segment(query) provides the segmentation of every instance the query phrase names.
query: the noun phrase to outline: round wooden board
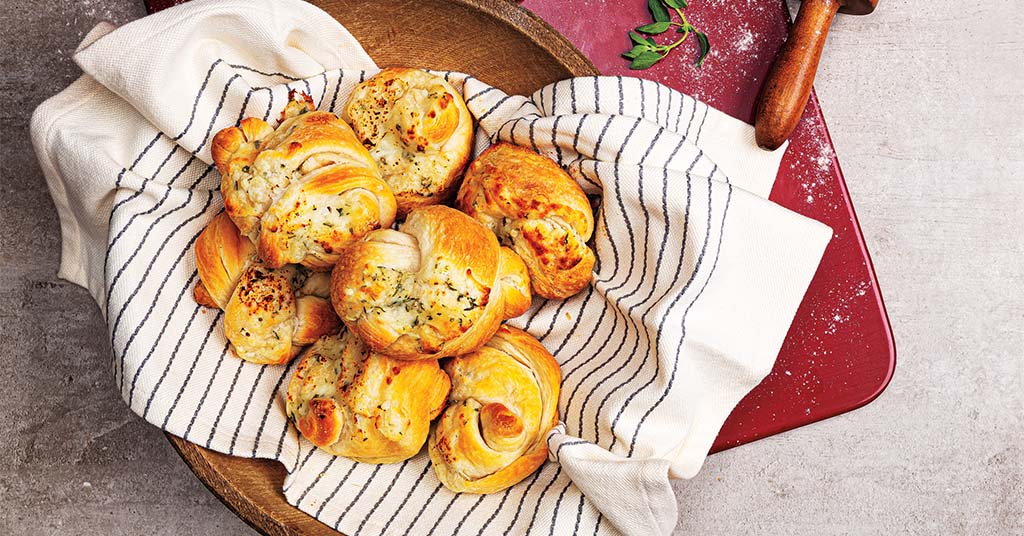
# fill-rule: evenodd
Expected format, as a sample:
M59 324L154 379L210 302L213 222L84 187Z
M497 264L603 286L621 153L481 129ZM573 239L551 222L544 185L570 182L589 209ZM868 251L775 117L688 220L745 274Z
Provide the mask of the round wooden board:
M313 2L340 21L360 42L379 66L406 66L466 72L509 93L530 94L546 84L569 77L599 74L596 69L574 46L542 20L508 0L418 0L414 2L393 2L325 0ZM167 434L167 438L200 480L234 512L261 533L275 535L334 535L338 533L287 503L281 490L286 474L284 467L276 461L233 457L211 451Z

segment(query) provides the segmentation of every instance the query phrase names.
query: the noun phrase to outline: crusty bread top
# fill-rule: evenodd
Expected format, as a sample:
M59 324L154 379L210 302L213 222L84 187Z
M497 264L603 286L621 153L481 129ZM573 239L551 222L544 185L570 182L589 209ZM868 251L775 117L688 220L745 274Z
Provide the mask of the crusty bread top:
M418 69L388 68L355 87L343 109L342 117L351 124L360 141L369 149L396 198L400 218L416 207L445 202L456 192L458 179L470 155L472 147L473 119L459 92L442 78Z
M337 259L337 251L372 229L391 226L398 207L389 187L383 182L375 162L346 123L330 112L316 111L310 98L304 95L304 100L293 100L286 106L280 126L274 129L258 118L245 118L238 127L223 129L215 136L212 149L214 160L221 173L221 192L224 197L226 211L242 233L258 245L258 256L268 267L278 268L290 263L299 263L316 270L328 270Z
M546 458L546 438L548 431L557 424L557 407L561 377L560 369L553 357L538 341L524 331L503 325L486 345L473 352L453 358L443 365L452 382L449 404L436 424L428 444L429 453L436 473L443 484L455 492L492 493L514 485L537 469Z
M529 306L529 282L525 270L512 259L503 260L496 237L484 227L464 214L445 206L429 206L414 210L399 230L376 230L347 248L332 273L331 290L332 302L343 321L377 351L402 359L434 359L471 350L487 341L507 314L519 314Z
M566 298L584 289L591 279L595 256L587 244L594 230L593 213L589 201L578 184L552 160L527 148L500 142L488 148L469 166L457 198L457 207L486 226L522 257L529 270L534 293L547 298Z

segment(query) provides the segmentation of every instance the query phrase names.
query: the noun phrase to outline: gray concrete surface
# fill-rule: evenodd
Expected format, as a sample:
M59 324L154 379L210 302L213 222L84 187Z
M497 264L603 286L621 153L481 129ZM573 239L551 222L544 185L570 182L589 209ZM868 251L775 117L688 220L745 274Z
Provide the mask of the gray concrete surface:
M887 301L900 353L894 382L876 402L852 413L710 457L699 477L679 484L680 534L772 533L777 534L1024 534L1024 238L1024 33L1024 16L1010 0L978 2L883 0L875 16L836 23L816 84ZM54 278L59 252L57 219L30 146L26 123L34 106L78 76L68 54L97 20L127 21L144 14L138 0L94 0L76 3L3 1L0 24L3 29L0 214L0 354L0 534L244 534L252 532L201 485L154 428L132 415L117 396L109 370L109 351L98 309L84 290Z

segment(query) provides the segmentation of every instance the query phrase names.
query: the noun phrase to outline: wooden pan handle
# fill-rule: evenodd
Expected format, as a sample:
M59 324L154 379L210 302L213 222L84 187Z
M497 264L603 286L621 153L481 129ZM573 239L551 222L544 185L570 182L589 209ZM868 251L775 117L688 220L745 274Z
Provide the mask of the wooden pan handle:
M755 132L758 145L764 149L773 150L781 146L794 130L806 106L822 51L832 21L840 6L839 0L804 0L788 38L770 72L763 88L755 115Z

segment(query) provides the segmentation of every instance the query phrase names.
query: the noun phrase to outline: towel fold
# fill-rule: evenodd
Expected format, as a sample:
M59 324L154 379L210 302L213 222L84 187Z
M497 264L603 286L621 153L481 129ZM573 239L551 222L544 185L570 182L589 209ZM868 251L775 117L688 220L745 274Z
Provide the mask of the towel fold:
M298 1L196 0L118 28L103 24L90 33L74 57L86 74L35 110L31 128L33 142L61 220L62 244L60 276L88 288L104 313L114 354L112 368L122 396L134 412L170 433L223 453L280 460L290 472L283 491L289 502L345 533L528 534L608 533L669 534L679 517L669 478L690 478L699 470L723 422L741 398L768 374L831 234L831 229L767 201L782 153L757 150L752 127L658 83L625 77L588 77L559 81L526 96L508 95L464 73L439 72L463 93L478 122L476 152L498 139L529 146L559 162L600 205L594 242L598 260L592 285L567 301L535 299L530 312L509 322L538 337L562 365L561 425L548 436L550 463L508 491L485 496L449 493L435 478L425 452L401 464L373 466L329 456L299 437L286 418L282 396L292 366L255 366L232 357L221 329L221 315L194 304L190 291L197 279L191 246L206 223L223 208L208 147L213 134L247 116L276 118L292 89L310 94L320 109L339 111L353 87L378 69L342 25L317 8Z

